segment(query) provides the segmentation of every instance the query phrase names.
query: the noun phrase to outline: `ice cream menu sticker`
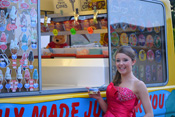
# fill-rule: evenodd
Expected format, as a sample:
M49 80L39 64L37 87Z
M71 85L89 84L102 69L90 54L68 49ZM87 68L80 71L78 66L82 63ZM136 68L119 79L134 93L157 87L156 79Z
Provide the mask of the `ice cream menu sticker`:
M0 91L1 93L12 92L29 91L38 90L38 70L39 72L38 67L33 65L34 60L34 56L37 55L37 46L38 40L37 31L37 0L0 0L0 9L1 7L0 14L0 68L2 69L0 72ZM10 49L10 53L6 50ZM5 80L2 79L4 78Z

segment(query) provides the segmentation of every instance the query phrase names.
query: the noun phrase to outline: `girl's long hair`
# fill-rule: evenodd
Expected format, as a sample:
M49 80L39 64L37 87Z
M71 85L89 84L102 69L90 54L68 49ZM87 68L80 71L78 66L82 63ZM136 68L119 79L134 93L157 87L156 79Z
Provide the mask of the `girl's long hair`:
M115 57L118 53L122 53L130 57L132 61L136 60L136 54L134 50L129 46L120 46L118 50L117 51ZM121 83L121 75L118 71L118 69L116 73L116 74L113 80L114 81L112 81L115 86L119 86Z

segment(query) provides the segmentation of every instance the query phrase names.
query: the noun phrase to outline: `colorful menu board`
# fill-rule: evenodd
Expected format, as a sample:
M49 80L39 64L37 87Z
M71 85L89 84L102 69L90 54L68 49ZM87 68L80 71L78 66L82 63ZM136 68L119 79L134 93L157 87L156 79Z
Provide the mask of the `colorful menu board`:
M133 67L133 72L136 77L141 80L145 82L146 84L165 83L167 79L166 78L166 49L165 42L166 44L165 33L165 25L164 21L165 17L164 12L164 6L161 4L156 2L152 2L137 0L131 0L127 1L121 0L110 0L109 2L111 5L108 11L108 15L110 30L111 47L112 73L112 77L114 77L117 70L115 66L115 55L118 48L123 45L131 46L134 50L136 54L137 60L136 64Z
M37 33L38 29L37 22L37 0L2 0L0 3L0 93L17 92L35 91L38 90L38 60L33 56L38 56L38 37Z

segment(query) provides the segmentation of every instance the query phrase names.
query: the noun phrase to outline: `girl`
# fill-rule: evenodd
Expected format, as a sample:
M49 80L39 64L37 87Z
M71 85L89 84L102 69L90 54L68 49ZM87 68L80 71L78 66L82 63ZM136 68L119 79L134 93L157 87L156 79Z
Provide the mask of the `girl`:
M99 94L89 94L89 97L97 99L98 102L100 106L104 113L105 113L103 117L134 117L136 116L135 112L135 108L139 100L141 101L145 112L145 116L143 117L153 117L153 113L149 96L147 89L144 83L134 76L132 71L132 67L136 62L136 58L135 51L129 46L121 46L118 50L115 57L117 70L116 75L112 82L108 85L106 92L106 96L107 100L106 103L103 99L100 94L100 92L97 93Z

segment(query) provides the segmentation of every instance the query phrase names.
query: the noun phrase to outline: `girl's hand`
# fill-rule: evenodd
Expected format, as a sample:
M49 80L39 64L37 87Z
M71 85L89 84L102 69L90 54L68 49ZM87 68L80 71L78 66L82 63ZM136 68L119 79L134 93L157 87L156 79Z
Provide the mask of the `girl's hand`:
M98 100L102 98L99 90L97 94L90 94L89 91L90 87L85 87L88 89L88 93L90 98L93 98Z

